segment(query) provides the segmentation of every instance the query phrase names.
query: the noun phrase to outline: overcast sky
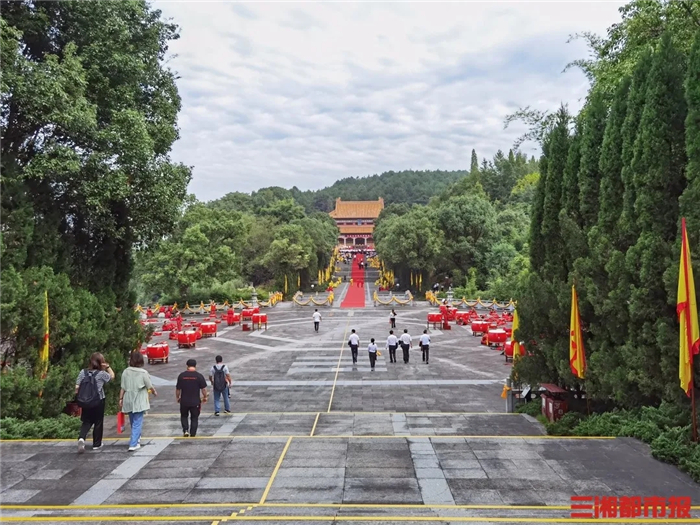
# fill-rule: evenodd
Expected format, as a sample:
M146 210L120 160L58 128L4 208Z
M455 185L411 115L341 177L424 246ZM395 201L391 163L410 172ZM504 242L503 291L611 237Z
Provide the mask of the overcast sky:
M471 149L475 147L480 159L510 147L522 128L503 129L503 117L522 106L553 110L563 101L577 111L589 85L579 71L561 72L569 61L588 55L583 42L566 43L570 34L587 30L601 34L619 19L619 2L557 2L351 3L171 2L156 1L154 5L181 27L181 38L172 44L169 66L179 74L178 87L183 101L179 121L182 136L173 148L172 158L194 167L190 190L203 200L215 199L230 191L251 191L270 185L316 190L344 177L368 175L390 170L464 169L469 167ZM526 144L523 151L536 154L535 144Z

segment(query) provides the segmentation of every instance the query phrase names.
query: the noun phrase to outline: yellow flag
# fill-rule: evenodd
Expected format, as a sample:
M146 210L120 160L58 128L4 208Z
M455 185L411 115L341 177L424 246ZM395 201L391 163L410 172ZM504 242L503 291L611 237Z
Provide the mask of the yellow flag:
M513 357L521 357L521 350L519 341L516 338L516 332L519 328L519 318L518 313L516 308L513 315L511 343L512 342Z
M585 353L580 322L580 316L578 308L578 301L575 286L572 286L572 299L570 325L570 367L573 374L583 380L585 376L586 362Z
M284 293L287 294L288 292L288 281L287 276L285 273L284 286Z
M300 274L298 274L297 284L297 288L300 288Z
M700 331L698 320L697 306L690 250L687 237L685 218L682 218L682 226L681 230L682 240L677 300L677 314L679 318L680 330L680 344L679 373L681 387L689 396L693 378L693 355L698 353L700 346Z
M43 379L46 375L48 369L49 353L49 317L48 294L45 290L45 305L43 319L43 326L44 330L43 343L39 353L39 377Z

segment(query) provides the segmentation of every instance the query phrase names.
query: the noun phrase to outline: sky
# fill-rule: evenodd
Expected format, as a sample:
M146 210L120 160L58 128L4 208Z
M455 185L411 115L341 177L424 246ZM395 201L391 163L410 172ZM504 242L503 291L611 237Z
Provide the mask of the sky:
M581 107L589 83L579 70L563 71L568 62L589 55L583 41L567 42L572 34L588 30L603 35L608 27L620 20L618 9L624 2L610 1L588 2L531 2L514 0L509 2L305 2L247 2L155 1L152 5L180 26L180 39L171 43L168 66L177 73L182 109L179 116L180 138L173 146L172 159L193 167L193 177L188 190L202 200L212 200L232 191L250 192L268 186L317 190L343 178L403 170L468 169L472 147L480 158L492 156L499 149L507 151L525 128L520 124L504 129L504 118L522 106L554 111L563 101L575 112ZM538 155L537 144L525 143L521 151Z

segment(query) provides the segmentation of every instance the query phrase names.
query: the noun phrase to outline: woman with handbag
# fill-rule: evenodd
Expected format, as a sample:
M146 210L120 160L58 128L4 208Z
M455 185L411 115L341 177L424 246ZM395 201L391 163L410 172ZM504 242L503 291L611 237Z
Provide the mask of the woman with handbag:
M157 393L152 384L149 373L143 368L144 364L143 355L137 350L130 354L129 367L122 373L121 382L121 387L119 403L121 412L128 414L131 428L131 434L129 446L129 451L139 450L144 415L146 411L150 409L149 392L157 397Z

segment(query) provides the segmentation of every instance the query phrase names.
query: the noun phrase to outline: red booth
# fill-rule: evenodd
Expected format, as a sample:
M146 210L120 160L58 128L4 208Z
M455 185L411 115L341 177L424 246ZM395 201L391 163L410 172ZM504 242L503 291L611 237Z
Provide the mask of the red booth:
M196 346L197 332L194 330L185 330L185 331L178 333L178 348L186 347L187 348L193 348Z
M217 337L217 323L213 322L203 322L200 327L201 329L202 337Z
M168 363L169 353L169 346L167 342L161 342L163 343L149 344L147 347L146 352L148 364L153 364L157 362L161 362Z

